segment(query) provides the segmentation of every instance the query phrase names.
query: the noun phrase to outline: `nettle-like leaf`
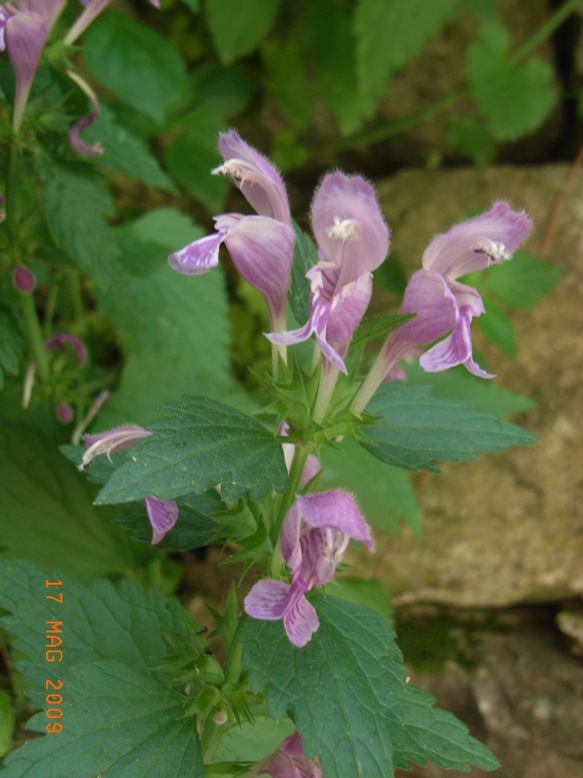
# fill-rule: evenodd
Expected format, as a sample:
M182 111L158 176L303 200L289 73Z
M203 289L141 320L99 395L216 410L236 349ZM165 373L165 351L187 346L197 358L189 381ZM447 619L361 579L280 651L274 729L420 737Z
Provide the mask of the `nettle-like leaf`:
M205 7L208 26L220 59L224 65L230 65L237 59L254 50L259 43L269 32L275 20L281 0L246 0L242 3L238 0L206 0Z
M227 302L223 276L219 271L191 278L177 273L167 265L167 255L203 235L202 231L186 216L172 209L164 208L153 212L116 232L123 255L124 269L118 272L116 282L106 294L97 294L98 304L116 326L126 360L119 387L100 415L100 422L104 427L131 422L146 425L158 417L161 405L196 388L199 392L229 397L235 388L230 374Z
M303 35L306 40L308 50L314 61L316 82L320 93L333 113L342 134L348 135L358 129L369 110L369 98L359 91L357 82L355 52L355 41L352 29L351 9L346 4L338 3L333 0L314 0L307 5L304 18L305 28Z
M498 23L489 22L482 27L480 38L469 47L467 54L467 76L471 94L486 118L494 139L500 141L514 140L537 129L557 102L558 94L551 65L538 57L532 57L521 65L512 66L509 56L510 38L508 30Z
M387 464L413 471L425 470L439 472L436 461L461 461L475 459L478 453L502 451L512 446L533 444L536 440L530 433L515 425L500 421L489 414L478 411L465 403L432 397L430 386L405 386L396 380L381 385L366 410L378 418L378 424L365 427L361 444L376 457Z
M315 265L318 259L316 248L312 239L293 221L295 236L294 253L291 271L290 287L288 297L290 307L297 322L302 324L310 317L310 301L311 289L309 280L305 277L307 272Z
M156 158L151 154L143 140L135 136L125 127L117 121L112 111L102 102L100 108L100 114L94 123L83 132L83 139L87 142L100 142L104 151L96 161L99 166L114 172L121 172L152 187L157 187L171 193L176 193L176 187L161 168Z
M56 560L64 571L85 576L129 572L135 567L134 553L124 532L111 525L110 512L98 511L92 504L94 491L61 455L50 440L41 433L23 426L0 425L0 515L4 518L0 524L0 547L3 559L19 557L32 560L46 568L54 567Z
M187 191L202 202L210 211L217 212L221 209L229 184L224 177L211 175L211 171L219 165L222 160L218 150L216 141L218 133L227 129L224 117L212 107L202 105L181 119L179 124L175 129L175 136L164 149L164 160L167 168L177 182L183 186Z
M200 745L192 719L181 719L183 708L180 698L169 689L168 680L153 670L169 652L163 633L186 634L180 606L173 600L169 607L161 593L124 580L117 590L110 581L96 580L87 586L64 574L54 574L61 585L46 588L46 574L30 563L5 563L0 569L0 607L8 611L0 623L13 637L13 646L21 656L16 665L29 686L27 693L34 707L45 708L47 693L60 691L63 701L54 707L62 710L63 731L27 743L6 758L3 771L7 778L75 778L98 774L106 778L138 778L185 774L202 778L204 771ZM46 662L47 630L62 638L63 661ZM48 718L42 710L29 721L28 727L35 732L45 732L46 724L58 720ZM46 685L47 678L56 685L57 691ZM47 593L56 596L55 600L46 599Z
M90 71L95 78L125 103L141 111L156 122L162 124L171 105L176 102L187 89L188 83L185 64L180 55L167 39L140 23L120 14L108 12L95 22L84 35L84 57Z
M174 414L150 425L150 429L156 433L131 449L131 460L117 470L98 496L97 503L103 504L133 501L151 495L164 499L176 498L189 493L199 494L216 485L220 485L222 496L227 500L236 499L248 492L253 499L259 499L272 490L283 491L287 480L287 472L281 444L273 434L252 418L224 404L205 397L185 397L183 401L165 405L163 409Z
M443 24L452 19L461 4L461 0L440 0L440 2L428 2L424 0L359 0L355 10L354 26L357 41L356 46L357 69L360 91L363 95L368 95L371 102L369 112L373 110L377 101L382 95L390 75L419 53L429 38L436 34Z
M24 333L21 318L17 311L0 300L0 390L4 385L4 373L15 375L19 372L21 362L24 354L25 342Z
M115 273L118 250L113 234L105 219L114 215L114 206L104 178L80 163L56 163L43 160L39 167L39 172L44 184L44 207L48 229L57 247L65 252L81 270L93 278L100 289L107 289Z
M305 68L306 61L304 52L296 32L292 31L285 41L278 41L272 40L264 43L261 49L262 59L266 74L266 90L293 131L299 133L305 131L312 121L313 109L311 96L312 90L312 82Z
M325 778L344 778L348 775L365 778L386 778L396 766L406 768L413 762L423 765L430 760L443 767L467 769L471 763L487 771L499 765L489 750L469 735L466 727L451 714L431 708L434 698L407 684L399 650L394 642L395 634L386 622L374 612L349 602L318 594L310 597L318 613L320 625L310 642L300 650L291 645L280 622L270 622L246 619L241 626L237 636L243 646L242 663L250 672L251 689L265 695L270 714L276 719L286 714L292 717L302 737L304 750L309 757L317 753Z

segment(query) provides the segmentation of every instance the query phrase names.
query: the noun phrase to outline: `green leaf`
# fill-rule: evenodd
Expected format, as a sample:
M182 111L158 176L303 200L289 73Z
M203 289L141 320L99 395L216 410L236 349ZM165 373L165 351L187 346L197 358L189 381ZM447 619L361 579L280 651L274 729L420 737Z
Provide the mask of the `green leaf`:
M267 78L266 89L290 127L297 133L304 131L311 124L313 108L311 96L312 92L311 86L312 82L305 68L305 55L296 34L292 33L285 41L267 41L262 47L261 53Z
M22 321L18 312L14 309L0 300L0 390L4 385L4 374L17 375L24 355L25 341Z
M487 119L494 140L503 141L514 140L536 130L544 120L557 102L558 94L551 65L537 57L532 57L524 63L513 67L509 58L510 35L506 28L495 22L487 22L482 28L480 38L467 49L467 76L472 96Z
M395 766L408 768L410 760L423 765L427 758L438 758L441 766L475 765L484 769L494 769L498 764L488 750L468 735L466 727L449 714L429 708L432 698L407 684L394 632L382 618L366 608L317 593L311 598L319 617L320 627L305 648L297 649L289 643L281 622L267 622L248 619L242 623L237 636L243 646L242 663L249 671L252 690L265 693L270 714L276 719L288 712L296 723L307 757L317 753L325 778L344 778L348 775L370 778L386 778ZM414 706L421 694L424 704L417 711Z
M556 285L565 275L565 271L561 268L552 265L536 255L524 250L519 250L514 254L512 262L506 262L501 265L490 268L483 278L480 284L480 290L494 296L501 302L513 309L527 309L532 307L553 290Z
M427 373L416 363L407 366L407 385L431 385L432 397L450 400L459 400L465 402L478 410L501 417L506 417L514 413L528 411L537 404L529 397L498 388L495 382L481 379L472 375L462 366L438 373Z
M270 32L280 6L281 0L246 0L242 3L238 0L206 0L205 5L207 23L221 62L225 65L230 65L237 59L253 51L262 39Z
M173 178L185 187L187 191L201 201L209 210L217 212L221 209L229 184L225 178L211 175L212 170L223 161L218 151L217 140L219 132L226 129L224 120L213 108L203 107L195 110L182 119L179 128L180 133L164 149L164 161Z
M230 375L227 303L223 275L218 271L194 278L174 272L167 264L167 255L202 236L202 232L188 217L172 209L166 208L152 212L118 233L125 266L129 272L120 271L115 283L106 294L96 294L100 308L107 313L119 333L122 347L127 357L119 388L104 408L99 422L107 426L132 421L146 426L159 415L159 409L162 404L191 391L194 385L200 391L228 397L234 386Z
M70 686L62 706L64 726L63 732L29 742L9 756L5 762L5 778L78 778L82 775L109 778L166 778L170 775L204 778L204 769L201 747L192 719L179 719L183 709L177 698L169 694L166 686L124 664L109 660L76 666L73 671ZM42 712L29 722L29 727L43 732L47 720Z
M83 39L85 60L92 75L122 101L141 111L159 124L163 123L169 109L186 91L188 84L185 64L180 55L168 40L144 25L125 16L108 12L90 26Z
M216 541L219 536L219 525L211 518L212 514L225 508L216 492L212 491L204 495L189 495L177 501L179 510L179 519L175 526L167 533L162 541L156 547L174 550L184 550L193 549L208 545ZM131 539L143 543L152 544L152 531L143 502L141 501L128 507L115 521L129 531Z
M0 606L10 612L1 623L14 636L13 647L23 656L17 666L31 688L27 692L34 707L45 708L46 679L63 681L62 732L29 742L6 758L4 767L7 778L77 778L81 775L102 775L106 778L142 778L145 774L154 776L181 775L204 776L200 746L192 720L180 719L183 709L180 699L169 690L167 678L157 676L150 668L169 654L164 633L185 634L182 610L174 599L169 607L161 593L124 580L117 590L110 581L97 580L86 586L63 574L61 586L45 587L46 575L32 564L6 563L0 570ZM47 629L56 636L62 628L63 661L50 664L45 659ZM32 718L28 727L43 733L48 720L43 711ZM46 599L46 593L62 594L62 602ZM104 749L104 732L108 732Z
M198 0L182 0L182 1L193 13L197 13L200 12L200 1Z
M401 469L387 465L372 456L350 440L344 440L335 448L323 447L319 455L323 465L322 486L326 488L344 488L354 493L362 512L373 526L396 535L399 530L399 523L402 519L416 534L420 534L420 525L416 501L409 475Z
M333 0L314 0L307 5L304 20L304 36L308 50L313 56L319 93L325 100L337 121L342 134L347 135L358 129L369 110L369 99L360 92L357 85L355 54L355 41L352 30L351 10L347 4L338 3Z
M238 67L225 68L214 62L208 62L198 67L194 74L193 83L196 103L199 107L203 106L211 110L220 117L228 118L239 115L248 107L255 93L257 86L247 73Z
M213 762L229 762L234 761L256 763L273 753L283 740L295 731L295 726L288 717L281 718L276 721L266 716L255 716L255 724L243 720L240 726L233 727L221 740L213 756Z
M173 183L163 171L155 157L149 151L145 143L134 135L125 127L117 122L114 115L106 105L101 102L100 113L96 121L83 132L83 139L88 142L99 141L105 152L96 159L98 165L110 171L123 173L152 187L157 187L171 193L176 193L176 189Z
M536 440L530 433L514 425L502 422L490 415L476 410L464 403L433 398L429 386L403 386L399 381L391 381L381 386L367 407L368 412L380 418L376 426L365 427L365 438L361 444L378 459L390 465L414 471L423 469L439 473L438 467L434 464L436 460L459 461L475 459L477 453L502 451L512 446L533 444Z
M384 337L410 319L414 318L414 314L396 314L387 316L379 316L364 320L357 328L351 340L351 347L358 347L364 345L370 341L377 338Z
M311 289L309 280L305 277L307 272L318 260L316 248L312 240L294 221L293 225L296 236L291 274L291 279L288 299L290 307L297 322L303 324L309 318Z
M510 320L504 311L499 307L490 301L486 302L487 314L476 319L475 325L484 333L488 340L501 350L509 359L514 359L516 355L516 343L513 326Z
M287 473L281 445L276 437L252 418L223 404L204 397L187 397L182 401L166 405L165 410L174 414L149 426L156 434L133 447L131 461L120 467L99 494L97 502L101 504L132 501L151 495L164 499L173 498L190 493L200 494L217 484L221 485L223 499L233 500L249 492L253 499L259 499L272 489L282 492L287 480Z
M116 259L118 251L113 235L105 219L114 215L114 208L111 196L107 190L105 178L91 171L86 164L50 163L44 160L39 170L44 184L44 203L47 226L57 247L66 252L79 268L93 278L100 289L107 289L117 269Z
M93 490L79 473L60 454L54 445L40 432L17 426L0 425L0 515L11 519L3 522L0 529L0 544L5 558L21 557L33 560L47 569L57 564L65 571L85 576L126 572L135 566L132 550L125 534L110 524L108 511L99 511L92 505Z
M373 109L376 102L382 95L389 77L419 53L427 41L438 32L441 27L453 18L461 4L461 0L440 0L440 2L427 2L427 0L359 0L355 10L354 26L356 37L356 52L357 70L360 92L372 101L369 113Z
M12 746L12 735L15 725L15 714L10 697L7 692L0 688L0 758L6 754Z
M447 143L451 150L471 159L478 168L484 168L493 162L496 156L496 147L486 124L476 117L468 116L449 116L447 120Z

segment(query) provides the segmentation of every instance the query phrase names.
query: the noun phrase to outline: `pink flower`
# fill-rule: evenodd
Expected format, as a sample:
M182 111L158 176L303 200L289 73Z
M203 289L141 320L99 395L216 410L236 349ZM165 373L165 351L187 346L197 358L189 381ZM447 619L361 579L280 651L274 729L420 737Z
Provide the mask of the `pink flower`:
M218 264L219 247L224 243L238 271L245 280L263 295L269 311L271 326L277 329L285 325L287 305L287 293L293 255L295 237L291 222L288 201L283 182L275 167L264 157L241 139L234 130L220 136L219 147L225 163L212 172L230 176L259 215L226 214L215 217L216 233L198 240L169 256L168 262L177 272L195 275L205 273Z
M255 618L266 620L283 620L285 630L291 643L299 648L305 645L319 626L318 614L304 595L315 586L319 587L331 581L351 537L372 549L373 543L368 526L351 495L341 489L298 497L287 515L282 528L281 545L283 556L292 574L292 583L265 578L254 585L244 602L245 613Z
M322 778L322 772L316 757L309 759L304 755L301 737L298 733L294 733L283 741L277 749L268 757L260 762L253 770L253 774L257 776L269 774L273 778Z
M354 331L360 322L368 306L372 291L372 271L382 263L388 253L389 243L389 231L380 211L373 187L360 176L350 176L339 171L326 175L315 194L312 206L312 224L318 245L319 262L306 273L311 285L311 307L308 322L302 327L294 331L271 333L267 336L272 343L279 345L290 345L304 341L314 335L324 357L338 369L346 373L343 357Z

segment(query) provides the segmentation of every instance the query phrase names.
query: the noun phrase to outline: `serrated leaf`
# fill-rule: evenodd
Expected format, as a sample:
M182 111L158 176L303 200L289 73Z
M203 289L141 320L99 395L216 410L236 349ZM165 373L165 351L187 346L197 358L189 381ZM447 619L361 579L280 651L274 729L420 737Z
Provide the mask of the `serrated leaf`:
M228 406L205 397L186 397L183 401L167 404L163 409L174 414L149 426L156 433L133 447L131 461L120 467L100 493L97 500L99 504L127 502L151 495L165 500L191 493L199 494L216 485L220 485L223 499L233 500L249 492L253 499L259 499L272 489L282 492L287 480L287 473L281 445L273 434L252 418Z
M4 385L4 373L15 375L19 372L21 362L24 354L25 342L24 333L20 315L13 309L0 300L0 390Z
M401 469L388 466L374 457L350 440L344 440L335 448L322 448L320 458L324 467L321 483L324 488L344 488L354 493L361 510L371 525L393 534L397 534L402 519L416 534L420 534L420 525L416 501L409 475Z
M489 771L499 768L499 763L489 749L468 734L467 727L449 712L433 708L436 698L416 687L407 683L400 701L404 726L394 733L396 750L399 754L398 766L408 770L410 761L424 765L425 759L439 767L467 771L469 765L475 765Z
M91 25L83 39L83 48L85 60L92 75L122 101L144 113L156 122L162 124L171 105L178 100L186 90L188 84L185 63L176 49L168 40L144 25L120 14L108 12Z
M498 417L506 417L514 413L525 411L535 407L536 403L533 399L526 396L498 388L495 382L481 379L472 375L462 366L438 373L425 373L417 362L406 367L407 377L407 383L411 385L416 384L430 385L432 389L432 397L450 400L459 400L465 402L478 410L493 414Z
M99 166L114 172L121 172L150 186L159 188L171 193L176 193L176 187L164 172L156 159L150 152L142 139L135 136L125 127L117 122L114 115L105 104L101 103L99 116L93 124L84 131L83 139L88 142L99 141L105 151L95 160Z
M264 43L261 50L262 58L266 75L266 90L289 125L295 133L302 133L311 123L313 109L311 95L312 91L311 87L312 82L305 68L305 55L296 34L292 33L285 41L269 41Z
M62 681L62 732L34 740L8 756L3 771L8 778L77 778L81 775L102 775L106 778L136 778L186 774L204 776L200 746L192 720L180 720L183 709L180 699L169 691L167 678L157 677L151 668L169 653L163 632L185 634L182 611L174 600L169 608L162 594L124 580L117 591L110 581L98 580L85 587L72 577L60 575L61 586L46 588L46 574L33 565L22 563L7 563L0 570L0 606L10 612L1 623L14 638L13 645L22 657L16 666L31 686L28 693L34 707L45 708L45 680ZM63 637L63 662L48 663L45 659L46 631ZM32 731L44 732L48 720L43 710L27 724ZM47 593L62 593L62 602L45 599Z
M109 660L75 666L67 697L61 706L66 727L60 735L49 735L26 744L8 757L5 762L6 778L76 778L97 775L103 778L164 778L183 775L201 778L205 775L200 743L192 719L180 719L182 707L177 697L170 695L166 686L124 664ZM43 731L47 720L43 712L28 722L31 728Z
M216 115L227 118L241 114L248 106L252 99L257 88L255 81L241 68L237 67L224 68L217 63L208 62L198 67L193 78L193 87L195 94L196 104L212 110Z
M355 41L352 29L351 11L347 4L338 3L333 0L314 0L307 5L304 20L304 35L308 49L314 59L317 83L319 92L326 102L338 123L341 133L347 135L357 130L368 112L369 100L359 92L356 74L355 49Z
M393 630L381 617L366 608L317 593L311 599L317 611L320 625L310 642L300 650L289 643L281 622L263 622L248 618L242 624L237 636L243 646L242 664L250 670L250 685L253 690L265 694L270 713L275 719L289 711L301 735L305 752L308 757L317 753L325 778L365 777L384 778L392 773L393 766L408 766L407 759L421 764L438 753L441 765L454 766L463 763L466 770L471 762L484 769L493 769L498 764L489 751L468 735L466 728L451 715L422 706L422 716L413 707L424 693L417 690L411 695ZM456 722L444 735L443 716L449 724ZM441 743L433 735L443 735ZM424 702L434 700L425 694ZM423 735L430 735L426 746Z
M545 296L550 293L565 274L563 269L552 265L536 255L524 250L519 250L514 254L512 262L507 262L501 265L490 268L480 284L480 289L494 296L499 300L513 309L527 309L533 307Z
M105 426L131 422L147 425L158 416L161 405L196 388L199 392L215 393L227 398L234 387L230 374L227 302L223 275L218 271L191 278L177 273L167 265L167 255L201 236L202 232L189 218L171 209L159 209L122 229L120 245L124 247L124 264L129 272L121 271L117 274L116 283L105 295L97 294L99 307L106 312L118 331L126 359L120 386L103 409L99 422Z
M551 65L537 57L532 57L521 65L512 67L508 57L510 37L507 29L495 22L488 22L483 26L480 37L467 50L467 76L471 93L487 120L494 139L501 141L514 140L537 129L557 102L558 94Z
M275 20L281 0L246 0L242 3L238 0L206 0L205 5L207 23L221 62L225 65L230 65L237 59L253 51L259 43L269 32Z
M370 113L376 102L383 92L390 75L419 53L429 38L436 34L443 24L452 19L461 4L461 0L440 0L440 2L428 2L424 0L360 0L356 6L354 25L356 37L356 52L357 70L360 92L371 100Z
M181 120L176 137L168 143L164 150L164 160L167 168L175 180L185 187L187 191L198 199L210 210L216 213L221 209L229 184L224 177L211 175L211 171L222 162L217 145L218 133L226 129L224 118L207 106L195 110Z
M135 567L134 556L126 535L110 524L109 511L97 511L92 504L93 490L81 475L63 458L54 445L40 432L15 425L0 425L0 514L7 519L0 525L0 545L4 559L19 557L32 560L45 567L53 567L57 561L62 569L85 576L126 572Z
M48 163L44 161L40 171L44 186L44 205L48 229L57 247L64 251L80 269L94 279L100 289L107 289L118 267L115 261L119 251L106 219L114 214L113 201L106 187L106 180L83 164Z
M385 463L412 471L425 470L439 472L436 461L461 461L475 459L477 453L502 451L512 446L533 444L537 440L528 432L514 425L499 421L493 416L476 410L465 403L434 398L428 386L403 386L399 381L391 381L381 386L367 407L367 411L380 418L376 426L364 427L365 439L361 443L369 452Z
M290 307L297 322L301 324L305 323L309 317L310 311L310 301L311 289L309 280L305 277L307 272L318 260L316 248L312 239L293 221L296 240L294 246L294 251L288 300Z

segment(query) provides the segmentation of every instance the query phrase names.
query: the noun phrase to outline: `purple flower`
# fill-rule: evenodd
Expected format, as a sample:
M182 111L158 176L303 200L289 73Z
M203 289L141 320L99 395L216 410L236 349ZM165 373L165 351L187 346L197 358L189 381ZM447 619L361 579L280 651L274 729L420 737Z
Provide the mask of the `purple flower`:
M418 354L419 347L443 338L420 357L420 364L427 372L438 372L462 364L472 373L483 378L495 377L480 368L474 360L471 336L471 321L485 312L483 301L477 290L457 280L464 275L508 260L530 231L532 223L525 213L513 211L505 201L498 201L485 213L456 225L447 232L434 237L423 254L422 269L416 272L408 283L400 310L401 313L416 313L415 317L391 333L351 406L354 412L361 413L382 381L395 375L396 360Z
M274 778L322 778L322 772L316 757L309 759L304 755L301 737L298 733L294 733L282 742L275 752L259 763L253 770L253 775L257 776L269 774Z
M141 440L155 434L137 425L124 425L105 432L89 435L83 435L82 438L88 447L84 453L80 467L81 470L86 469L97 456L104 454L110 459L110 455L131 447ZM145 497L146 510L153 531L152 544L156 544L160 542L168 531L174 527L178 518L178 507L175 501L169 500L161 500L153 496Z
M113 0L80 0L85 7L83 11L69 31L64 40L67 45L72 45L77 39L93 21ZM149 0L150 4L157 8L160 8L159 0Z
M287 515L282 528L281 545L282 554L292 574L292 583L269 579L262 580L255 584L245 599L244 607L247 614L257 619L270 620L282 619L290 642L299 648L305 645L319 626L317 613L304 595L315 586L321 587L331 580L351 537L372 549L373 545L370 530L351 495L341 490L336 490L298 497Z
M389 244L389 231L380 211L373 187L360 176L350 176L338 171L325 176L314 197L311 216L313 229L318 245L319 262L305 274L311 285L311 306L309 321L298 330L280 333L270 333L267 337L277 345L290 345L304 341L313 334L325 358L339 370L347 372L342 358L347 348L353 333L364 315L372 293L372 271L381 264L387 255Z
M278 172L269 161L241 139L234 130L220 136L219 146L224 162L214 173L229 175L259 215L244 216L237 214L226 214L215 217L216 234L204 237L169 256L169 264L180 273L198 275L218 265L219 246L224 243L238 271L249 284L260 291L266 301L272 327L278 329L285 326L288 287L295 237L291 222L288 202L283 182Z
M67 346L71 346L75 353L79 366L83 366L87 360L87 353L85 345L81 339L70 333L60 333L49 338L44 341L44 347L47 352L56 349L62 350Z
M13 130L17 131L21 123L35 72L50 28L64 4L65 0L16 0L13 4L4 4L0 6L0 51L7 50L15 71L16 83L13 116Z
M24 266L20 265L14 268L12 272L12 277L15 288L22 294L29 294L33 292L36 286L36 278L33 272Z

